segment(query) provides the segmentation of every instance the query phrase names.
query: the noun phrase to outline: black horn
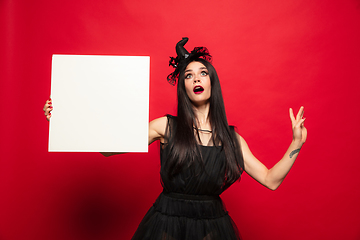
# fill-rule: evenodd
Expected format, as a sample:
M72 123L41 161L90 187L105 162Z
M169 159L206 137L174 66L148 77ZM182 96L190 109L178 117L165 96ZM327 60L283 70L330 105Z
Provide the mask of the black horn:
M181 58L186 58L190 55L188 51L184 48L184 45L187 43L188 39L187 37L183 37L182 40L179 41L176 45L176 51L177 55Z

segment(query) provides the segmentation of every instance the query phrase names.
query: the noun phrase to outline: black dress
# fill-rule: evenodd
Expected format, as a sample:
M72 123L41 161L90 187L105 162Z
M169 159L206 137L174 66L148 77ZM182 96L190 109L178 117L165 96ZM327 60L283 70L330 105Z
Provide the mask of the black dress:
M161 174L163 191L149 210L141 222L132 239L137 240L229 240L240 239L237 228L225 208L219 195L228 187L224 182L225 170L225 155L220 146L200 146L204 164L203 168L199 165L194 164L188 169L184 170L170 180L165 174ZM176 123L176 118L172 116L168 115L168 124L165 136L168 140ZM160 157L162 163L167 159L168 151L167 144L162 144ZM230 131L235 131L232 127Z

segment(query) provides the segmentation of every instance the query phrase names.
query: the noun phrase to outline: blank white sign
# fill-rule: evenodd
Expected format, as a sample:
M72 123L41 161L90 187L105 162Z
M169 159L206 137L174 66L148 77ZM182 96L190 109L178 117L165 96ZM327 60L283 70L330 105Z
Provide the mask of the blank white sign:
M54 109L50 120L49 141L49 151L64 152L148 152L149 94L149 79L150 57L146 56L102 56L80 55L52 55L51 97Z

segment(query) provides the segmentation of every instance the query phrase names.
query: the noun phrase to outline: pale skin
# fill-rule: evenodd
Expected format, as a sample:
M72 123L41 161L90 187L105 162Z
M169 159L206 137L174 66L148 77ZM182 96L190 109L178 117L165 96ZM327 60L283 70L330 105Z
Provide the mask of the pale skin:
M272 190L276 190L281 184L293 165L297 157L302 146L305 142L307 137L307 131L304 125L305 118L303 118L304 112L304 107L301 107L295 117L292 108L288 109L292 126L293 138L287 150L284 155L273 167L269 169L253 155L244 139L237 133L236 134L242 150L244 161L244 169L247 174L266 187ZM187 67L185 71L185 89L193 105L194 112L198 121L197 125L200 129L207 130L211 130L211 126L208 117L210 103L208 101L211 95L211 84L207 69L201 62L191 62ZM149 123L149 136L148 141L149 145L157 140L164 142L165 131L167 126L167 117L162 117L154 120ZM44 106L43 111L48 121L51 117L51 112L53 108L50 98ZM201 144L207 145L211 138L211 134L204 132L199 132L201 140ZM196 93L193 88L197 86L201 86L204 90L200 93ZM101 153L105 156L117 155L121 153Z

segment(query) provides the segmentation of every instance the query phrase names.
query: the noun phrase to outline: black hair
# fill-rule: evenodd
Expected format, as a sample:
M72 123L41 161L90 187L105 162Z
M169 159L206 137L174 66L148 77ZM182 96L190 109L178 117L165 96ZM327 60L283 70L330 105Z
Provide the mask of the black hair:
M212 137L212 141L214 145L222 148L225 153L226 159L225 185L235 182L240 176L244 168L243 158L237 138L234 131L230 129L227 119L219 79L215 69L211 63L203 58L197 56L191 57L186 58L186 63L178 66L178 73L177 77L178 81L177 92L178 103L176 124L173 133L172 139L169 143L169 156L164 163L164 167L170 178L178 173L184 168L189 167L194 161L200 161L203 165L199 142L201 142L198 130L198 122L194 113L193 106L185 90L185 70L188 64L195 61L202 63L208 70L211 83L211 95L209 101L210 105L208 117L211 125Z

